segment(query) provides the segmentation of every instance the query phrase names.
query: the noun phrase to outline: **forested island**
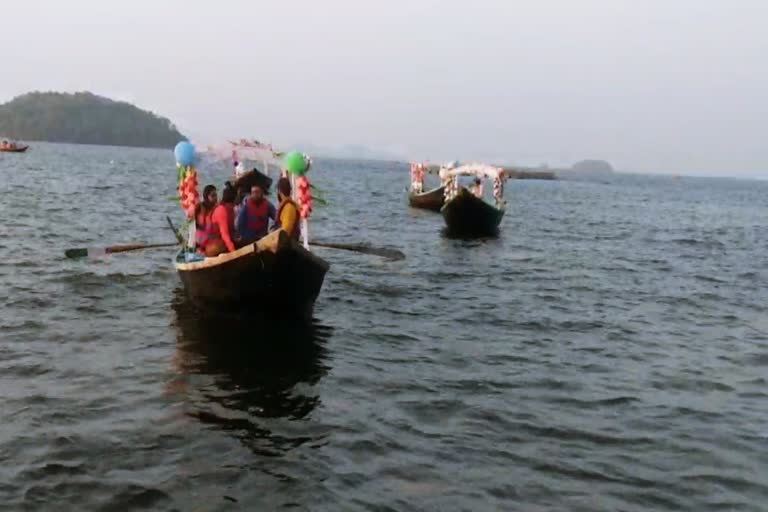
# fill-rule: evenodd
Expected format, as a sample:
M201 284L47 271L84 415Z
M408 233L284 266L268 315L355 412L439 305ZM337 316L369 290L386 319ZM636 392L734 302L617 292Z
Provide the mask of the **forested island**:
M15 98L7 103L0 105L0 137L19 140L141 147L170 148L185 138L168 119L138 108L126 102L116 101L87 92L69 93L45 92L32 92Z
M606 175L615 173L612 166L609 162L602 160L592 160L583 160L574 164L571 169L572 170L578 172L594 174L601 174Z

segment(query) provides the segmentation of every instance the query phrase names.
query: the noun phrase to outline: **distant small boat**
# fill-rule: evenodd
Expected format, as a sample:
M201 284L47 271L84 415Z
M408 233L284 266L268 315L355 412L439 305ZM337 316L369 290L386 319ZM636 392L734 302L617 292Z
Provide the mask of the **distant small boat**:
M497 235L499 226L504 214L504 210L497 208L477 197L462 186L454 198L447 201L441 209L449 234L457 236L477 237Z
M420 193L409 192L408 199L411 207L424 209L439 212L444 204L444 195L445 187L441 186L432 190Z
M408 190L408 198L409 206L432 211L439 212L444 203L445 191L445 187L441 186L424 192L424 187L425 177L430 171L431 165L424 163L410 163L410 172L411 184Z
M29 147L28 145L20 146L4 146L0 145L0 152L20 153L24 153Z

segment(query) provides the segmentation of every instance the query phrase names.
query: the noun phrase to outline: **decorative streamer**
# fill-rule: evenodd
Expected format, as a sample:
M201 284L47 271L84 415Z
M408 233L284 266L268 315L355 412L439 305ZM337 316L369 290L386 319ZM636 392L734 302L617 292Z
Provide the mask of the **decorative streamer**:
M301 228L303 244L306 249L309 249L308 219L312 212L312 204L311 185L305 174L295 178L297 196L297 200L299 207L299 212L301 220Z

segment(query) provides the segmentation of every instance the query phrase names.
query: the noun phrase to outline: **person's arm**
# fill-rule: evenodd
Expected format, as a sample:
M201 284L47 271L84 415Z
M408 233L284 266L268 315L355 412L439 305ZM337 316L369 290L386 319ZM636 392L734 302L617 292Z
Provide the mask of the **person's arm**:
M276 209L274 205L270 202L268 200L268 215L271 220L275 221L276 219Z
M225 207L219 207L214 212L212 220L218 225L221 237L229 252L235 251L235 246L231 237L228 215Z
M280 219L280 224L283 230L289 233L289 234L293 232L298 217L296 208L291 204L290 204L282 208Z

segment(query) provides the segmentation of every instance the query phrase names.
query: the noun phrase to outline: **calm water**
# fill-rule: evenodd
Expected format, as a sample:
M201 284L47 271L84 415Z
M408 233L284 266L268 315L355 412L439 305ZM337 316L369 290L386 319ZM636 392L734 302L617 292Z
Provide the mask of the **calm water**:
M0 498L4 510L463 510L765 510L768 499L768 303L768 182L622 177L607 182L518 182L508 185L509 210L499 239L464 243L440 237L441 217L405 207L406 166L352 162L319 162L311 177L332 204L316 211L311 232L323 239L395 246L407 254L406 261L392 262L345 252L317 251L332 264L310 326L278 326L258 317L250 321L199 316L185 300L166 249L93 261L65 261L65 247L173 240L163 215L180 215L171 197L175 178L171 152L36 144L27 155L0 155L0 276L4 291L0 311Z

